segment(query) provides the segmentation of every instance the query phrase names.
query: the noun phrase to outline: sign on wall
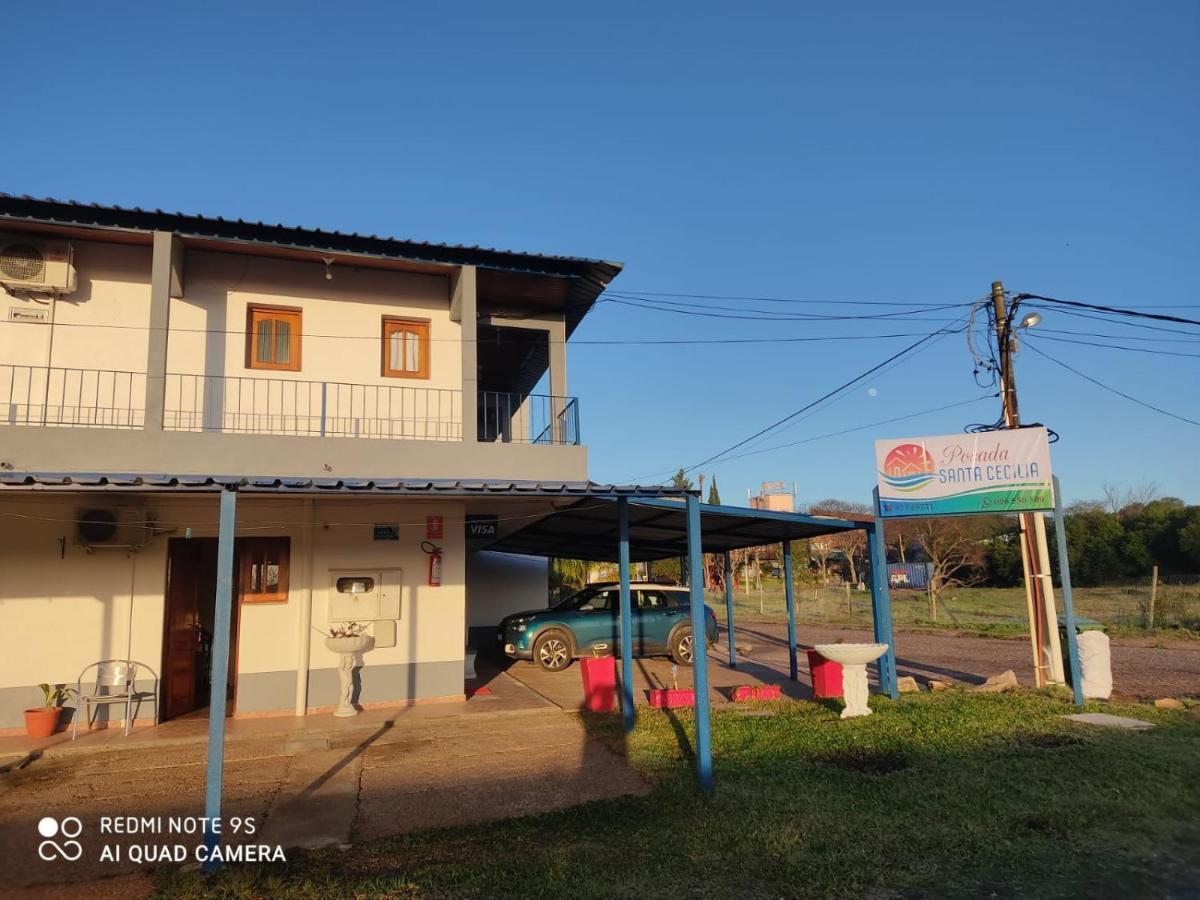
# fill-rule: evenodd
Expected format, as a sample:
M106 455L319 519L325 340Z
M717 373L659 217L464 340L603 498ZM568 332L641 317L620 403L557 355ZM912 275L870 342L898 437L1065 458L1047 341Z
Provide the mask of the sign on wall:
M876 463L881 517L1000 513L1052 509L1054 504L1047 430L1042 426L989 432L875 441Z
M467 538L473 540L497 537L498 515L480 515L468 514L466 520Z

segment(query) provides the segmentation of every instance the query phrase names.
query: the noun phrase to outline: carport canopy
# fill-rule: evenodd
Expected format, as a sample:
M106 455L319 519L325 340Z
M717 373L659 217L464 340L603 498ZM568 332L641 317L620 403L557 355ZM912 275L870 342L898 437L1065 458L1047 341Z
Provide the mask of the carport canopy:
M619 530L618 505L615 499L586 496L480 548L525 555L607 562L618 562ZM718 553L864 529L869 522L700 503L701 545L704 553ZM628 499L630 561L640 562L682 557L688 554L687 507L681 499L634 497Z

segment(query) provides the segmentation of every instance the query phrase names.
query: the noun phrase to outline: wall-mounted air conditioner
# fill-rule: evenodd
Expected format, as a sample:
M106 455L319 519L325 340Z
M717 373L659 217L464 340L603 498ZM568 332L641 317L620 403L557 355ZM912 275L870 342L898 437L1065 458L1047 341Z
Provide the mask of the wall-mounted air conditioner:
M72 293L76 287L76 273L73 261L73 249L71 243L65 240L39 239L24 235L0 234L0 285L13 294L51 294L60 296Z
M77 534L79 546L88 552L101 548L121 548L136 551L145 546L155 534L152 521L144 508L127 506L123 507L95 508L81 510L77 516Z

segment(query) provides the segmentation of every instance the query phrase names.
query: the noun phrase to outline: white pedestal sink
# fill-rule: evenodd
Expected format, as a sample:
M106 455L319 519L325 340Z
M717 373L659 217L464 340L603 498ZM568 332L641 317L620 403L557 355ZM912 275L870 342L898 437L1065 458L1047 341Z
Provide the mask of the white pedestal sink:
M867 703L869 693L866 669L866 665L882 656L889 649L886 643L873 643L871 644L829 644L815 645L814 649L824 657L843 666L843 697L845 705L840 718L870 715L872 712Z
M357 716L357 711L352 702L353 681L352 676L358 655L372 649L374 645L374 638L368 634L342 637L327 637L325 641L327 648L340 655L339 668L339 704L333 715L337 717L348 717Z

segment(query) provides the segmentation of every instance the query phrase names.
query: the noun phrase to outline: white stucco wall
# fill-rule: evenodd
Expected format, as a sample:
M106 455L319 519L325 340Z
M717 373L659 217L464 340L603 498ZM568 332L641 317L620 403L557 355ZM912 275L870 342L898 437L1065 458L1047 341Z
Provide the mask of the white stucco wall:
M112 494L15 496L8 493L0 515L0 728L19 726L21 704L37 699L30 687L40 682L73 683L84 666L104 658L133 657L161 673L168 537L181 538L189 527L194 538L217 535L218 498ZM424 502L364 499L315 499L312 516L312 628L308 635L314 684L322 688L309 705L326 705L338 660L323 644L328 627L329 568L403 569L401 610L395 647L376 649L367 654L363 682L375 698L404 699L460 694L465 638L465 543L462 530L463 504L457 501ZM242 497L238 505L238 536L288 536L291 540L290 591L287 603L242 605L238 657L239 712L287 711L293 703L302 611L311 559L306 546L304 501L297 497ZM86 552L77 545L75 520L82 509L144 504L159 528L171 530L134 555L117 549ZM420 549L426 515L444 516L447 536L435 542L444 549L442 586L426 587L427 557ZM373 524L400 524L400 541L374 541Z

